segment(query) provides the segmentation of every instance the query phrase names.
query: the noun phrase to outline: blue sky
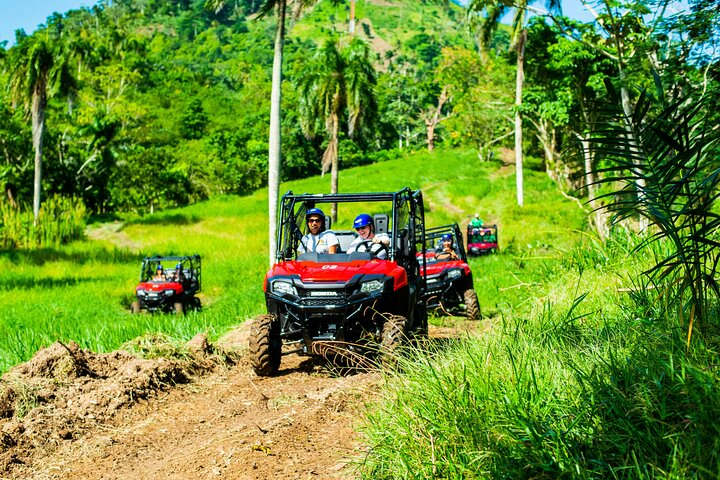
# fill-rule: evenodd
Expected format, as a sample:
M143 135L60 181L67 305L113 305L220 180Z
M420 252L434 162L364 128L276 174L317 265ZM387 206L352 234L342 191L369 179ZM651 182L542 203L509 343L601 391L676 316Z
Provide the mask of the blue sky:
M7 41L9 46L14 43L16 29L24 29L26 33L30 34L41 24L45 24L47 17L56 12L64 13L70 10L82 7L90 7L98 2L94 0L0 0L0 42Z

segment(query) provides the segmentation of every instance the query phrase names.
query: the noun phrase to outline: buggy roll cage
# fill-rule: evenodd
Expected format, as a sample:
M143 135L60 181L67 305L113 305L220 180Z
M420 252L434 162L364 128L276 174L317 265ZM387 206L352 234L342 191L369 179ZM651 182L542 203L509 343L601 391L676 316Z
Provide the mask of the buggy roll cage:
M183 264L183 270L192 270L194 273L194 277L198 283L198 292L200 291L201 265L201 258L199 254L193 254L195 255L179 256L165 256L157 255L149 257L145 257L142 262L142 266L139 280L142 282L147 278L151 278L155 270L157 264L164 262L169 262L173 264L179 263ZM189 268L184 266L186 263L189 264ZM186 272L186 277L190 276Z
M425 245L424 210L422 196L422 192L406 187L396 192L351 193L335 194L293 194L292 190L283 195L277 227L277 241L276 262L291 260L303 235L299 225L305 225L304 218L306 209L313 208L317 204L349 203L366 202L391 202L392 206L391 222L392 228L388 233L392 239L388 251L388 260L395 261L399 257L414 257L417 251L418 244L424 253ZM409 216L407 221L410 225L399 225L401 221L400 210L406 204ZM414 238L410 238L408 228L413 226Z
M425 229L425 235L426 241L433 245L437 242L437 239L441 239L442 235L448 233L452 232L455 250L459 257L463 262L467 262L467 256L463 240L463 236L457 223L444 225Z

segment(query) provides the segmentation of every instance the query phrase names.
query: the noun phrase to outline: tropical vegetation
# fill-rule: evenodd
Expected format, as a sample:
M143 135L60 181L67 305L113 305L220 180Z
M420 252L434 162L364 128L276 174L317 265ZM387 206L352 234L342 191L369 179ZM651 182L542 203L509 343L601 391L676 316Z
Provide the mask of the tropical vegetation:
M184 1L102 0L95 6L52 16L36 33L17 32L15 45L1 49L0 134L0 253L1 369L6 369L57 338L105 352L146 331L186 338L201 330L219 335L263 310L260 281L273 251L274 208L280 188L311 192L387 190L410 185L424 190L428 223L464 222L476 210L501 227L501 253L471 262L484 317L484 333L450 342L428 342L400 355L362 428L368 450L356 470L363 478L717 478L720 472L718 379L719 247L718 183L720 178L718 46L720 13L712 0L689 0L683 12L671 1L582 2L595 17L590 23L564 17L557 1L546 12L532 2L472 1L463 5L433 1ZM131 316L127 310L140 257L158 253L200 253L206 258L203 309L181 320L176 316ZM498 24L500 12L516 12L512 30ZM324 163L333 169L331 183L321 175ZM261 245L262 255L238 245Z

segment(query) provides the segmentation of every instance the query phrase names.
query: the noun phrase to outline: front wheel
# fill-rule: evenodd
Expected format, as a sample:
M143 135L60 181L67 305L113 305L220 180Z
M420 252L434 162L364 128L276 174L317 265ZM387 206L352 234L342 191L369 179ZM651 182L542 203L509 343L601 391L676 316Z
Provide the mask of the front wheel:
M135 314L140 313L141 309L140 305L138 301L133 301L130 306L130 310L132 314Z
M464 298L466 309L467 318L470 320L480 320L481 312L477 295L474 289L469 289L464 292Z
M399 315L393 315L387 319L383 326L382 337L380 347L380 351L382 363L386 365L393 365L397 358L397 350L402 344L406 337L407 319Z
M280 336L280 329L279 322L275 316L271 314L259 315L253 319L250 330L249 345L251 364L255 372L259 376L270 376L278 371L281 363L281 348L282 342Z

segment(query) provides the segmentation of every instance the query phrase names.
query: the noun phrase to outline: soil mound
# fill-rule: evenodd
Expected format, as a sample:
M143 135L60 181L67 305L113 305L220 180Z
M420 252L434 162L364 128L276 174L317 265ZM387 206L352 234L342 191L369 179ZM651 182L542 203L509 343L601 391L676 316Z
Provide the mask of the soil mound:
M202 333L180 348L167 345L166 340L160 337L146 337L141 340L139 350L147 354L153 351L161 351L164 358L142 358L123 349L102 355L83 349L74 342L65 343L57 342L41 350L30 360L13 368L0 378L0 476L13 470L15 466L32 463L35 456L47 454L65 441L72 440L91 427L111 422L121 411L143 399L147 399L175 385L186 383L194 376L237 363L239 357L231 352L220 350L209 344L206 337Z

